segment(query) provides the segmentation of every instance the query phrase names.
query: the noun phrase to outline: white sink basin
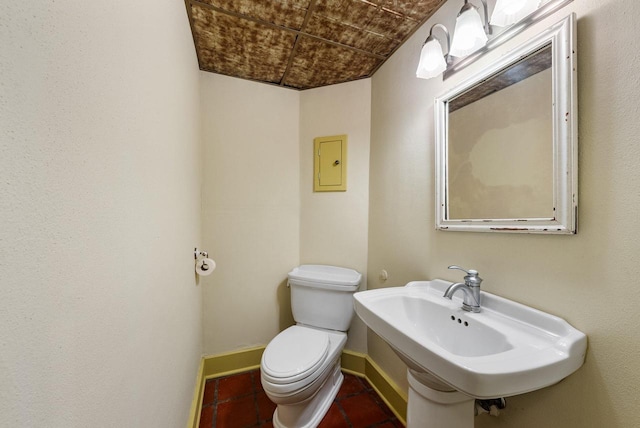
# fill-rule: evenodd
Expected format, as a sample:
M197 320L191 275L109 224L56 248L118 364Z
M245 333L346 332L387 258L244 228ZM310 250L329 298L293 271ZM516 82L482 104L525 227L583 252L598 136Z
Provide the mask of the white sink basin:
M461 292L451 300L442 297L450 283L441 280L410 282L404 287L386 288L355 293L355 311L370 328L385 340L412 369L430 374L451 387L472 397L483 399L511 396L532 391L554 384L574 372L583 364L587 341L585 335L560 318L489 293L481 292L481 313L472 313L461 310Z

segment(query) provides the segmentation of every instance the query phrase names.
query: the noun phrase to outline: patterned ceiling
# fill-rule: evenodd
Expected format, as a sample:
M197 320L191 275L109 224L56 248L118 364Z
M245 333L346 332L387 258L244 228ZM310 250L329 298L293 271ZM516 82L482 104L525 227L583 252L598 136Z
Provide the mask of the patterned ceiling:
M302 90L370 77L400 45L410 37L446 0L185 0L200 69L206 71Z

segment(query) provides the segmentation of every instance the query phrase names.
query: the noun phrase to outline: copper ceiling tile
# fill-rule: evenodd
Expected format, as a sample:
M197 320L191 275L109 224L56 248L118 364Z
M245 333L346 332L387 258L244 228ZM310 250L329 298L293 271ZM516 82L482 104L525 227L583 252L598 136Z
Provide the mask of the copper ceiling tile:
M446 0L377 0L380 6L406 16L420 22L424 21L428 17L432 15ZM461 8L464 1L460 0L460 6Z
M364 30L331 20L319 14L313 14L305 27L305 33L313 35L349 46L378 55L385 56L389 55L396 47L399 43L398 41L379 34Z
M199 0L203 3L211 5L232 14L242 15L269 23L297 30L301 29L311 0L273 0L269 1L263 0ZM198 0L193 0L195 4Z
M294 58L285 78L284 85L300 89L306 89L365 78L370 76L383 60L379 59L348 49L338 46L321 42L312 38L301 36Z
M319 14L328 19L335 22L340 22L346 25L378 34L397 40L398 44L402 42L416 27L419 23L414 19L408 18L403 15L381 7L372 2L359 0L319 0L315 8L313 14Z
M368 27L370 21L374 19L375 14L379 12L379 7L371 2L365 2L358 0L317 0L312 13L321 15L329 20L358 28L365 29Z
M436 11L445 0L185 0L201 70L301 89L351 81L371 76L390 55L430 16Z
M295 34L260 24L256 22L218 12L214 10L193 4L192 8L193 30L201 69L227 75L273 83L279 83L284 75L290 54L295 41Z
M411 34L419 23L412 19L406 18L405 16L390 12L385 9L379 9L370 22L368 23L367 30L379 33L402 42L407 36Z

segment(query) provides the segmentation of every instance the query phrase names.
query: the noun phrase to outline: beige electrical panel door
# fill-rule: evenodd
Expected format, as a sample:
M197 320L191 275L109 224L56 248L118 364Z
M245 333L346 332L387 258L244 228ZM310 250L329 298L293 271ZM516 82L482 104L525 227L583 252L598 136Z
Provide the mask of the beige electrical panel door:
M347 135L338 135L340 136L322 137L314 138L314 191L346 191L346 161L347 139Z

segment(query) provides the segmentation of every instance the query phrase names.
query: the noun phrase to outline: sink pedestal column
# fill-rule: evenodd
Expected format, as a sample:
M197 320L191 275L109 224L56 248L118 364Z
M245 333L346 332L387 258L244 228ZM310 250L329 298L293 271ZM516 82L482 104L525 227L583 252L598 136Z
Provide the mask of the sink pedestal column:
M416 373L409 369L407 373L409 384L409 392L407 416L407 428L474 428L474 411L475 399L455 390L442 391L427 385L418 379L423 377L421 373ZM442 385L444 389L448 389L447 385ZM428 384L433 385L433 380Z

